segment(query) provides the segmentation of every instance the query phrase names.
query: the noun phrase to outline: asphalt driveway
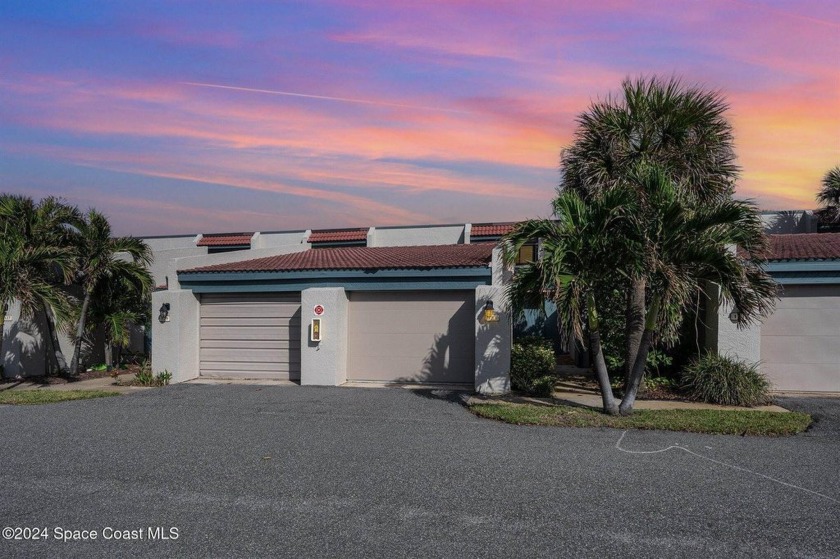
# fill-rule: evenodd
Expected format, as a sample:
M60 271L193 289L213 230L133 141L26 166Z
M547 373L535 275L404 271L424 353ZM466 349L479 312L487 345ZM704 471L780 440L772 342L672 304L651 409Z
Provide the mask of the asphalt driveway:
M517 427L474 418L447 393L385 389L180 385L123 397L32 407L0 406L0 517L2 526L46 529L50 539L38 541L0 541L0 556L112 557L117 556L245 557L258 556L451 557L455 556L598 557L840 557L840 432L822 429L791 438L775 439L611 430ZM96 541L60 542L54 529L98 531ZM150 526L171 537L176 527L178 539L148 541ZM145 536L143 540L115 540L114 533Z

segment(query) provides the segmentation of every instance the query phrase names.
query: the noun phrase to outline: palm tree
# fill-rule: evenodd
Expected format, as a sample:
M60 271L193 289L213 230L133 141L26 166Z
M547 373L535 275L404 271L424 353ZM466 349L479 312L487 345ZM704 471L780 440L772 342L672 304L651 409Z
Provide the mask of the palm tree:
M542 253L538 261L518 270L508 291L514 308L525 308L541 297L548 296L554 300L566 328L580 340L587 328L605 413L631 414L642 378L649 349L656 337L674 326L675 317L668 308L682 308L710 283L721 288L721 300L739 309L739 327L747 326L771 311L776 295L776 285L761 267L766 241L757 211L751 203L727 199L713 200L697 208L688 204L670 177L659 167L643 164L613 188L587 198L572 190L561 192L554 202L555 220L532 220L521 223L505 239L505 259L509 264L514 262L519 247L535 238L541 239ZM644 326L638 352L631 366L628 382L620 405L616 405L605 366L601 342L598 290L600 284L612 284L624 277L643 277L651 295L643 310ZM745 259L735 253L733 247L740 247L751 258Z
M815 199L824 207L816 212L821 222L831 224L840 222L840 165L838 165L828 171L822 179L822 186Z
M767 246L767 240L756 207L750 202L723 198L693 207L666 171L656 165L640 165L628 176L628 183L649 210L633 214L634 236L640 250L637 263L643 270L650 293L650 299L646 306L644 328L637 356L631 367L629 380L620 407L621 414L631 413L644 372L648 352L657 334L674 326L675 315L665 311L669 308L685 308L694 298L696 293L711 285L720 290L722 303L734 306L738 311L738 327L747 327L772 311L777 295L777 285L762 267ZM746 257L736 254L736 248L743 251Z
M86 322L94 292L101 285L119 278L132 284L138 292L149 293L153 283L148 267L152 257L151 248L140 239L129 237L112 238L110 224L104 215L92 209L77 224L78 233L76 237L78 254L77 265L77 282L81 285L84 296L77 324L75 346L70 368L73 374L78 374L80 367L80 358Z
M2 347L6 314L12 301L19 300L21 317L29 318L39 311L46 313L56 356L60 358L60 349L55 341L53 317L61 326L69 320L73 302L63 287L70 283L75 267L75 251L69 240L70 231L68 226L77 216L77 210L52 197L44 199L38 203L25 196L2 194L0 200L0 300L0 347Z
M135 283L130 276L126 277L118 271L108 282L101 282L92 294L86 329L90 335L99 327L103 328L105 340L105 364L110 368L115 361L119 366L121 350L129 345L132 326L149 322L151 309L150 292L144 290L147 286Z
M614 269L628 269L634 262L624 257L634 253L628 236L615 236L633 211L633 199L626 190L614 189L590 201L584 200L578 192L568 191L560 193L553 203L554 219L531 220L520 223L503 240L503 258L508 265L513 265L522 246L536 238L541 240L541 255L539 259L517 269L507 293L514 309L521 310L539 305L545 297L551 298L557 306L559 321L563 329L581 342L587 332L595 366L596 376L602 395L604 413L615 415L620 412L611 387L601 344L600 319L596 297L596 286L608 278Z
M573 143L561 155L561 190L574 190L586 198L617 186L638 164L655 164L666 170L689 205L697 205L731 196L739 171L735 163L733 131L725 116L728 106L721 94L696 87L686 87L678 78L654 78L624 79L620 96L596 102L577 119L578 124ZM626 294L626 322L625 381L628 382L644 329L644 314L647 286L645 277L640 275L624 278L619 286L611 286L610 291L618 287ZM646 208L641 205L638 210L644 212Z

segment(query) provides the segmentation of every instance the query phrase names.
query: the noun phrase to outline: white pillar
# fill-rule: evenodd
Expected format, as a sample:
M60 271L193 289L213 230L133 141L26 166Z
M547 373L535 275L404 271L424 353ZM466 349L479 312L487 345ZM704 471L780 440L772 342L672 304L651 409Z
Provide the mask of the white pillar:
M303 290L301 296L302 303L301 316L301 385L337 386L345 383L347 376L348 317L349 301L344 288L312 288ZM320 342L310 342L310 328L313 318L321 318L322 338ZM323 313L317 317L314 311L316 306L323 307Z
M152 372L156 374L168 370L172 375L171 383L183 382L199 376L199 321L200 307L198 298L189 290L168 290L154 292L152 296ZM169 304L168 317L165 322L159 322L160 308L165 304Z
M475 293L475 392L489 395L510 393L510 366L512 335L512 327L507 299L502 286L477 286ZM499 318L498 322L485 323L483 319L485 305L489 299L493 301L495 310Z

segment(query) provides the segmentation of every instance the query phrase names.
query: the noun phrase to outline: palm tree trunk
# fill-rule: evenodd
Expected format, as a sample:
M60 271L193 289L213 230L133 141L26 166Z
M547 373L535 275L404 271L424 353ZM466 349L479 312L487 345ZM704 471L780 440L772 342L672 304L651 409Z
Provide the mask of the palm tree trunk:
M632 281L627 294L626 319L626 342L624 366L624 385L625 393L629 387L633 369L640 346L645 326L645 300L646 280L642 278Z
M633 408L640 385L644 374L647 356L651 345L659 315L659 311L661 302L658 296L654 296L647 314L645 322L645 328L640 343L639 349L632 369L630 378L620 405L619 410L622 415L629 415L633 413Z
M597 311L595 307L594 296L589 295L588 300L588 318L590 351L594 364L596 378L601 392L604 413L611 415L616 415L620 412L615 400L609 378L601 345Z
M70 368L71 374L75 375L79 373L80 357L86 319L86 315L90 304L91 296L91 291L86 291L82 307L80 313L79 321L77 326L75 346Z
M49 308L45 308L44 312L46 319L47 327L52 346L54 359L56 366L60 375L64 375L68 373L69 369L58 339L57 332L53 315Z
M113 362L113 346L110 340L106 340L104 345L105 359L105 364L108 371L112 370Z
M4 333L6 313L8 312L8 303L3 303L0 315L0 379L4 378L3 377L4 371L4 364L5 354L3 351L3 343L5 338Z

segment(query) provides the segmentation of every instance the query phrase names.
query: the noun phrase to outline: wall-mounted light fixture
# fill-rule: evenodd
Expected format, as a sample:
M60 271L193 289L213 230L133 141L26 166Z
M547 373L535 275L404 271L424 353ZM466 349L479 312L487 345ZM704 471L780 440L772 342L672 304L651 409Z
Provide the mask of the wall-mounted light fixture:
M730 321L733 323L738 323L740 319L740 313L736 307L735 309L734 309L730 312L728 316Z
M160 308L159 313L159 319L158 317L160 323L166 323L169 319L170 303L163 303Z
M499 322L500 318L494 309L494 304L492 300L488 300L484 306L483 315L483 323L490 323Z

